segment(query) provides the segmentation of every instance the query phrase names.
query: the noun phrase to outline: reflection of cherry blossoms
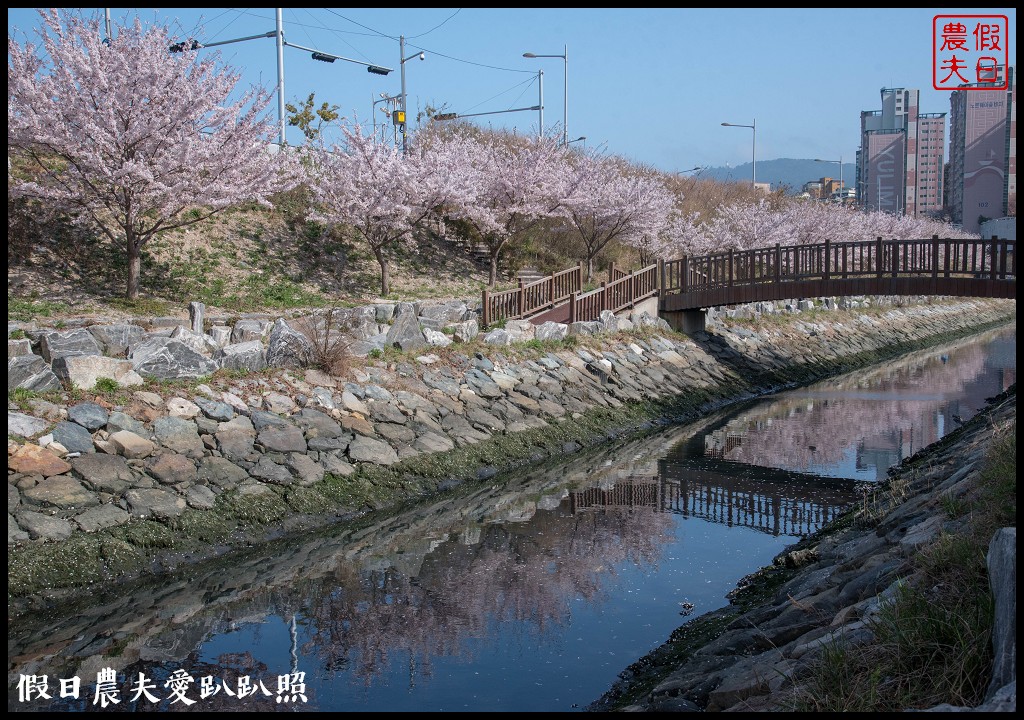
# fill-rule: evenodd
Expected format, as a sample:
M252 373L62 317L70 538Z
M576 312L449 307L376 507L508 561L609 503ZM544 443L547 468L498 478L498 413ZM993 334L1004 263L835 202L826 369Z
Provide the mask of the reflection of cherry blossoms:
M483 527L477 543L467 544L463 538L450 538L427 555L414 578L393 567L361 574L340 573L330 585L302 591L311 597L303 613L308 638L303 651L319 657L325 671L347 666L367 684L398 657L407 658L421 675L429 675L432 656L466 657L472 651L468 639L482 637L494 623L523 623L523 630L543 636L549 627L568 623L570 603L577 598L598 599L618 566L625 563L646 564L656 563L663 548L671 539L672 518L651 508L608 508L578 513L570 522L555 511L538 511L529 522Z
M933 414L949 402L950 388L963 389L984 372L986 355L984 349L976 344L954 349L943 355L932 352L911 362L881 367L870 373L856 373L844 382L829 381L827 397L815 397L814 387L779 397L774 403L741 416L716 432L715 445L723 448L722 457L732 461L806 472L822 466L838 464L853 442L859 440L861 447L901 450L904 445L918 450L940 438ZM940 398L930 388L942 388L947 397Z

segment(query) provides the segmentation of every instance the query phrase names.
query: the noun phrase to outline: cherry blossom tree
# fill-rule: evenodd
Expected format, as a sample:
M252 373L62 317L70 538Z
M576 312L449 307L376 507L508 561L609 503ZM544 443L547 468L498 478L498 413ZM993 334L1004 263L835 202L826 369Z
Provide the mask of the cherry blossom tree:
M577 155L571 163L576 191L566 202L566 213L581 241L587 266L587 278L592 280L594 259L611 241L616 240L630 244L642 244L644 238L656 237L668 224L674 209L674 196L652 175L630 172L624 162L592 155Z
M219 62L219 55L193 52L170 54L171 36L168 28L154 25L144 30L140 22L117 27L114 37L105 42L98 20L52 9L40 11L43 23L37 32L39 43L20 44L9 35L8 98L8 150L31 177L9 177L9 195L37 199L48 208L69 213L79 222L91 223L116 244L124 243L128 266L127 297L135 300L139 294L142 247L158 232L195 224L241 201L254 201L270 206L269 197L294 182L285 153L271 154L268 145L274 129L264 112L270 95L256 87L231 100L239 75Z
M342 127L344 142L329 149L311 149L309 182L315 200L310 218L334 226L344 235L368 245L380 267L381 293L386 296L390 293L388 253L400 244L414 243L414 232L443 205L468 203L469 192L467 145L457 141L420 145L414 140L407 153L365 132L357 121Z
M565 203L574 191L564 152L559 148L556 139L547 137L524 138L505 133L494 133L484 136L470 136L465 139L475 148L465 155L469 165L471 195L464 195L448 209L448 216L465 221L487 247L490 257L489 286L496 285L499 256L508 242L520 240L546 218L564 216Z

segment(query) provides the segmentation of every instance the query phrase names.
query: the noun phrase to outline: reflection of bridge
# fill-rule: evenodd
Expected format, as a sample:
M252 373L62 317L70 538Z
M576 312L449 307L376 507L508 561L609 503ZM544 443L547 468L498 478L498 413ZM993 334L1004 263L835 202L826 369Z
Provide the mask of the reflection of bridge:
M592 488L571 492L568 500L571 513L618 508L648 507L657 512L670 512L732 526L743 526L776 535L803 536L814 532L837 517L854 499L852 481L831 479L823 480L816 476L764 467L739 466L731 463L679 461L669 459L659 461L659 476L629 478L608 489ZM756 472L756 479L741 475L736 472Z
M796 298L859 295L937 295L1006 298L1015 298L1015 241L1002 239L970 240L941 239L936 236L927 240L903 240L832 243L828 241L812 245L778 246L742 251L731 251L698 257L685 257L663 263L660 284L660 311L669 313L750 302Z

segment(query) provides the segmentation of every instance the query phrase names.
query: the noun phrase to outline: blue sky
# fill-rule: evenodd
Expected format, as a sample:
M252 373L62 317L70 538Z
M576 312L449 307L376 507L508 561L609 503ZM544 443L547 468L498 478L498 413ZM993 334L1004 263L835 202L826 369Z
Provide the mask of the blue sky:
M585 144L666 171L748 163L754 152L755 133L749 128L722 127L721 122L756 126L757 161L781 158L822 158L853 163L858 144L860 111L879 109L881 87L920 88L922 112L949 112L949 92L932 89L932 21L935 14L1008 16L1010 65L1016 65L1016 12L1014 8L932 9L888 8L792 9L626 8L287 8L282 11L286 41L394 70L388 77L368 73L364 65L339 60L332 64L314 61L309 53L289 46L284 49L284 100L294 102L315 91L317 101L338 105L342 114L370 123L374 98L401 93L399 35L406 38L406 85L410 118L428 104L457 114L498 113L470 118L475 124L537 133L538 111L500 112L539 104L538 71L543 70L544 122L547 132L561 132L568 91L568 139L586 136ZM135 9L143 23L162 22L209 43L274 31L274 8L144 9ZM220 51L222 60L242 71L244 84L277 85L277 61L274 39L262 38L198 52ZM8 8L9 32L22 43L39 19L33 8ZM568 57L527 60L524 52ZM289 142L301 142L299 131L291 129ZM126 9L112 9L114 20L125 17ZM385 120L377 104L378 122Z

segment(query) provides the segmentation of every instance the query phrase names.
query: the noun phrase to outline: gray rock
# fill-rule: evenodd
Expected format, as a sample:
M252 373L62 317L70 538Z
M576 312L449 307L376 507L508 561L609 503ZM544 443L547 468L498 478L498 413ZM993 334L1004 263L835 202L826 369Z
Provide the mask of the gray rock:
M320 481L325 476L325 469L306 455L301 453L289 453L286 462L287 466L302 486L308 486Z
M18 524L26 530L31 538L46 541L56 541L65 540L70 537L73 527L67 520L49 515L26 510L18 514Z
M85 532L90 533L109 527L113 527L126 523L130 518L129 513L115 505L104 504L89 509L74 517L73 521Z
M479 333L479 324L476 319L472 318L461 323L456 323L450 326L454 329L453 340L457 343L467 343L473 340Z
M417 350L428 346L423 334L418 318L414 311L402 310L398 315L387 333L385 341L388 347L397 347L404 351Z
M214 357L223 369L251 372L257 372L264 369L268 366L266 350L260 340L251 340L224 346L215 353Z
M84 402L71 406L68 410L68 419L84 427L90 431L98 430L106 425L109 415L108 411L98 404L91 402Z
M131 361L108 357L79 355L80 356L62 356L55 359L52 364L53 373L67 386L92 391L101 378L109 379L124 387L138 386L143 384L145 380L134 370Z
M268 458L262 457L256 465L249 470L249 474L253 477L268 483L285 486L291 485L293 481L292 475L288 468L272 461Z
M9 544L25 541L29 539L29 534L21 529L13 515L9 513L8 516L8 540Z
M199 463L197 478L199 482L209 483L222 488L229 489L246 479L248 475L245 470L223 457L204 457Z
M172 331L169 337L186 345L199 354L205 357L212 358L215 353L221 348L212 337L202 333L198 333L182 326L179 326Z
M542 341L559 341L564 339L568 335L569 326L566 324L549 321L537 326L535 333L535 339Z
M266 452L279 452L283 453L294 452L306 452L307 447L303 432L300 428L293 426L269 427L259 432L257 440L264 448Z
M81 328L64 332L45 332L40 339L40 352L45 362L52 363L56 357L79 355L102 355L103 351L99 344L94 337L87 329Z
M997 531L990 542L987 561L990 581L994 598L995 612L993 639L994 661L992 676L986 697L987 701L992 700L998 690L1011 682L1015 682L1016 670L1016 567L1015 559L1016 537L1016 527L1006 527Z
M191 421L171 416L165 416L156 419L153 423L153 431L159 443L174 452L186 454L192 457L202 457L205 447L198 433L196 424Z
M268 367L301 368L309 366L312 362L314 351L312 344L306 336L292 328L284 319L279 318L275 323L269 337L266 355Z
M270 321L262 319L248 319L244 318L237 321L233 327L231 333L230 342L234 344L256 341L262 342L266 337L270 331L272 325Z
M96 452L92 437L87 429L76 423L62 421L56 424L52 432L55 441L71 452L88 453Z
M8 355L9 359L15 357L28 355L32 354L31 343L27 338L15 339L8 338Z
M368 462L380 465L390 465L396 463L399 459L395 450L387 443L371 438L357 435L350 444L348 450L349 459L354 462Z
M132 346L141 342L146 336L145 330L141 326L130 324L111 324L107 325L95 325L88 327L89 331L101 346L103 354L114 358L125 357Z
M188 309L190 321L190 328L193 333L200 334L204 334L204 326L205 304L201 302L194 301L189 303Z
M113 446L120 456L131 459L141 459L147 457L154 452L156 447L154 443L148 439L128 430L120 430L109 435L108 440Z
M125 493L125 499L132 515L136 517L147 518L167 519L179 516L186 508L186 501L174 492L160 489L133 489Z
M44 431L51 424L44 420L30 415L21 413L8 411L8 434L28 438L35 436Z
M196 397L194 401L206 417L219 422L226 422L231 420L235 415L234 409L226 403L212 400L200 397Z
M210 336L218 347L223 347L232 343L231 342L232 328L224 325L215 325L211 327L209 334Z
M126 430L144 438L148 438L150 433L142 422L121 411L115 411L109 414L106 428L108 432L115 433L121 430Z
M86 507L100 504L97 496L89 491L77 480L66 475L60 475L46 478L30 488L23 491L24 497L37 504L46 505L51 505L62 508Z
M216 500L216 496L214 492L206 486L198 485L194 485L189 487L186 493L186 501L189 506L197 509L204 510L210 509L214 507Z
M147 339L132 348L129 358L136 372L145 377L151 377L159 379L172 379L197 378L212 374L218 369L218 363L198 353L184 343L168 338L158 338Z
M42 392L61 389L61 382L42 358L33 354L9 358L8 365L8 387L9 391L20 388Z
M135 481L135 476L124 458L120 456L95 453L71 459L71 464L77 474L81 476L93 490L114 493L120 493L127 489Z

